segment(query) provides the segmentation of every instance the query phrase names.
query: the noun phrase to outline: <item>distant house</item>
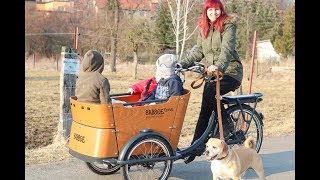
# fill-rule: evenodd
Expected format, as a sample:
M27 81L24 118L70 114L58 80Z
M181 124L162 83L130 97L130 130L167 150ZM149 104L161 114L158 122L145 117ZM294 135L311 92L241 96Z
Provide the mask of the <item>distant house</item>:
M270 40L263 40L261 41L257 41L256 48L256 58L258 62L265 63L279 63L280 61L280 56L275 50Z
M120 0L120 6L123 13L125 15L131 16L135 18L151 18L156 15L156 10L159 3L159 0ZM105 7L107 5L108 1L109 0L80 0L83 1L95 1L96 6L98 10Z
M108 0L36 0L36 7L38 10L47 11L71 12L87 9L94 9L97 14L100 8L101 9L105 8L108 2ZM120 6L122 11L124 15L129 15L134 17L135 18L151 18L155 16L157 7L159 3L159 0L120 0Z
M121 8L124 14L127 15L131 15L136 18L152 18L156 13L156 9L158 4L158 0L120 0Z
M74 0L36 0L36 8L37 10L46 11L54 11L65 12L69 12L73 10L74 2Z

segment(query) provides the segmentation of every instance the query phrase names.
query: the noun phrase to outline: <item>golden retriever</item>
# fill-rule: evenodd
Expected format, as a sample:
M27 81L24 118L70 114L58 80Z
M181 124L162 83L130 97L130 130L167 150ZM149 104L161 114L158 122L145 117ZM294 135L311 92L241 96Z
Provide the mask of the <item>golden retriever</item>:
M229 148L225 141L221 140L217 138L211 138L207 141L205 154L208 161L211 161L211 169L213 177L213 180L217 180L218 178L223 179L231 179L235 180L242 179L247 169L250 168L254 169L256 173L259 177L259 179L266 179L264 174L264 170L262 160L258 153L256 152L254 139L252 137L248 137L245 141L243 146L236 148Z

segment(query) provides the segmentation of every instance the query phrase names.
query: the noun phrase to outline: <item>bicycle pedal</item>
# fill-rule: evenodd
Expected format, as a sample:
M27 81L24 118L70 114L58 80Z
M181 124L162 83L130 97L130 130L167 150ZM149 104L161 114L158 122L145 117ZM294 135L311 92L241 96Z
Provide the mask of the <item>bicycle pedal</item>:
M205 146L200 147L196 148L196 150L195 154L198 156L200 156L204 154L205 150Z
M241 143L245 141L246 139L246 138L243 131L241 130L239 130L235 132L230 136L230 138L228 139L233 140L239 141L239 143Z
M201 156L205 153L203 152L197 152L196 154L197 156Z
M196 156L194 155L190 155L189 157L185 158L184 162L186 163L184 164L187 164L191 162L195 159Z

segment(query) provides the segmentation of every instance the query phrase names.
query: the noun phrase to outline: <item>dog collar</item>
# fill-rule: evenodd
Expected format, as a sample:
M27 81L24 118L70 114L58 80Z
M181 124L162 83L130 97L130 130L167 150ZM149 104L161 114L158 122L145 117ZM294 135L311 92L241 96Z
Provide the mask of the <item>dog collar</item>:
M226 156L220 158L216 158L216 160L221 160L227 157L229 153L229 151Z

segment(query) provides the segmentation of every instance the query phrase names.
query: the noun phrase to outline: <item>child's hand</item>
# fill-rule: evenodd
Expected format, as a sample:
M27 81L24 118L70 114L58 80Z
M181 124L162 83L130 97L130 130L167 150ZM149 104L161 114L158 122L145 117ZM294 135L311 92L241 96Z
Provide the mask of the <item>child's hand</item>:
M182 65L180 63L176 63L175 66L175 68L182 68Z
M131 93L132 95L134 92L135 91L131 88L129 88L127 92Z

